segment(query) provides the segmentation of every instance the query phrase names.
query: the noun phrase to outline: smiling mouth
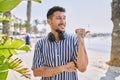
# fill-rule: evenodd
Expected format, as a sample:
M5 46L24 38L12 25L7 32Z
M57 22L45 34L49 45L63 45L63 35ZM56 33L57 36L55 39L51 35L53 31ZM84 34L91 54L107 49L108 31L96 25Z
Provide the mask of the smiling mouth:
M64 29L65 25L60 25L60 28Z
M62 26L58 28L60 29L58 30L64 30L64 26Z

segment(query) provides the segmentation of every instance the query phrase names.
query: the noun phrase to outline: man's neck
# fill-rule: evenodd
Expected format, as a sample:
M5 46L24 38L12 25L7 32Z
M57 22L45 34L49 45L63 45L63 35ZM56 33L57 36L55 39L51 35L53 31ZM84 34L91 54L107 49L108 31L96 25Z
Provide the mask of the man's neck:
M50 32L54 35L55 39L55 40L59 40L59 36L58 32L54 31Z

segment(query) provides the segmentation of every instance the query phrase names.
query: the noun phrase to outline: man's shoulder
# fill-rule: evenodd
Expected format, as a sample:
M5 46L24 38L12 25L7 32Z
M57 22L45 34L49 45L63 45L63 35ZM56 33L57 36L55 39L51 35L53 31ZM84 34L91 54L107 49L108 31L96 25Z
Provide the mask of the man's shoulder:
M47 41L47 37L43 37L41 38L36 42L42 42Z
M36 41L36 45L42 45L46 43L47 39L48 38L45 37L41 38Z
M70 34L66 33L65 36L67 38L76 38L76 35L74 34Z

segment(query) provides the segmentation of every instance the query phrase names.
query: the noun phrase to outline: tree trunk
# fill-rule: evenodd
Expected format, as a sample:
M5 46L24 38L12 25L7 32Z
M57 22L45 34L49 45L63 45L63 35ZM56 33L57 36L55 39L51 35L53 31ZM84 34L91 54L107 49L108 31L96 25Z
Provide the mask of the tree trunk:
M19 29L21 33L22 31L22 23L20 21L19 25Z
M27 21L26 32L30 33L30 25L31 13L31 0L29 0L27 4Z
M112 3L112 18L114 29L113 27L112 38L112 44L111 51L111 55L110 59L109 64L113 66L120 66L120 0L113 0Z
M9 34L10 24L10 22L6 20L5 20L3 21L2 22L3 27L2 30L3 28L2 33L5 34ZM9 17L10 19L11 15L10 11L7 12L6 12L2 15L8 17Z

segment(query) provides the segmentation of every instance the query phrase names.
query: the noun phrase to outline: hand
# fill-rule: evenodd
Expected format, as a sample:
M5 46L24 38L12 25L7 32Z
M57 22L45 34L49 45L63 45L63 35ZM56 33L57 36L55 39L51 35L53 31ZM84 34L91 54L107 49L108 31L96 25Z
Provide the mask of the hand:
M76 70L76 66L74 62L73 61L68 63L63 66L63 71L68 72L75 72Z
M84 30L86 29L80 28L75 30L77 37L81 36L79 37L82 38L83 38L89 33L91 32L89 31Z

